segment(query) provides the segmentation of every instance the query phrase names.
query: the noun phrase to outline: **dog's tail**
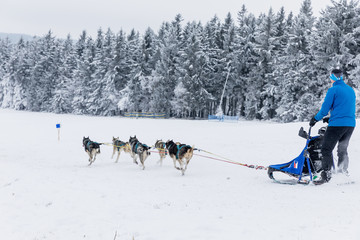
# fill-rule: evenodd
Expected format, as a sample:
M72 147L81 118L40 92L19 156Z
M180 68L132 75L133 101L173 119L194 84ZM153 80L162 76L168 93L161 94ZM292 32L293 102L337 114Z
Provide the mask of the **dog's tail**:
M131 144L130 146L129 142L126 142L124 146L124 151L128 153L132 152L131 151Z

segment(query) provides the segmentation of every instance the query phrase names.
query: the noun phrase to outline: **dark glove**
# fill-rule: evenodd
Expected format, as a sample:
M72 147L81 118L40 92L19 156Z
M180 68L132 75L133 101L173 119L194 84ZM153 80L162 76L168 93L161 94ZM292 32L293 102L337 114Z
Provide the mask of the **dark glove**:
M329 117L325 117L324 119L323 117L323 123L329 123Z
M317 121L314 116L310 121L309 123L310 127L313 127L317 122Z

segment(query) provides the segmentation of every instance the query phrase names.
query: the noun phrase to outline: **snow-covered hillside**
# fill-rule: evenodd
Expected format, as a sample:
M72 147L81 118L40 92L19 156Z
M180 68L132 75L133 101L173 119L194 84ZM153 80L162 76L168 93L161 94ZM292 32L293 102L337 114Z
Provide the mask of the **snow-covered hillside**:
M157 163L159 156L154 153L145 161L145 170L134 164L129 155L122 153L118 164L111 158L112 150L110 146L101 146L101 153L93 164L88 166L87 156L82 147L82 136L89 136L93 141L110 142L113 136L125 141L135 134L141 142L151 145L158 139L179 141L242 163L264 165L287 162L297 156L305 145L305 140L297 136L300 126L308 128L308 123L281 124L255 121L241 121L237 123L225 123L202 121L109 118L22 112L0 109L0 238L12 240L77 240L82 239L103 240L211 240L254 239L320 239L324 240L335 239L360 240L360 149L360 132L356 128L349 148L351 177L355 184L338 186L336 182L340 176L335 175L333 181L322 186L284 185L273 183L264 170L255 170L237 165L221 162L195 155L191 161L184 177L176 168L168 156L161 167ZM60 142L55 127L56 123L61 123ZM201 156L207 153L195 152ZM319 123L314 128L318 128L323 124Z

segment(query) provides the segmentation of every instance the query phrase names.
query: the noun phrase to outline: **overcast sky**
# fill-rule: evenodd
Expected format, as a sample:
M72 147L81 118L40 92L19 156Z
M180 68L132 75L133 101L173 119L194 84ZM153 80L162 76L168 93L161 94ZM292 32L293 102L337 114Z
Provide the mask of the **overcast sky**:
M248 11L257 15L260 13L267 13L271 6L276 13L283 5L287 14L291 11L295 14L297 14L303 0L175 0L177 1L169 0L0 0L0 32L11 33L19 33L42 36L51 30L56 37L64 38L70 33L72 38L77 39L83 30L86 30L90 35L95 36L97 31L100 27L105 31L109 28L116 33L121 29L128 33L133 28L143 34L147 27L151 27L154 31L158 30L162 22L173 20L176 14L180 13L183 17L185 23L193 20L200 21L204 24L216 15L223 21L226 15L230 12L234 19L244 3ZM313 12L315 16L319 16L320 10L324 9L327 5L331 5L331 0L312 0Z

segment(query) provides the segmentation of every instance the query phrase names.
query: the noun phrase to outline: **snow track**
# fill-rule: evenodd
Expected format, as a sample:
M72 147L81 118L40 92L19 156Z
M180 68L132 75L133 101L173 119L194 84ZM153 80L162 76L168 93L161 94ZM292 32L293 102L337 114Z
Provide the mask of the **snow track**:
M0 235L1 239L21 240L26 239L76 240L80 239L103 240L107 239L136 240L180 240L287 239L337 239L358 240L360 236L360 188L357 184L360 180L360 133L356 128L349 149L351 178L357 183L339 186L336 181L320 186L286 185L274 184L263 170L256 170L194 156L184 176L173 167L172 160L167 156L162 167L157 164L159 156L153 152L145 162L145 171L134 164L128 154L122 153L117 164L111 158L113 148L101 145L101 153L92 165L88 167L87 156L82 146L82 136L89 136L93 141L110 142L113 136L127 142L130 135L136 135L140 141L150 146L158 139L166 140L171 139L219 154L240 162L267 166L271 164L287 162L297 156L304 146L304 139L297 136L299 128L307 123L280 124L267 122L243 121L236 123L223 123L203 121L110 118L21 112L0 109ZM61 138L58 142L56 123L61 123Z

